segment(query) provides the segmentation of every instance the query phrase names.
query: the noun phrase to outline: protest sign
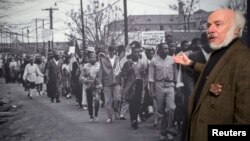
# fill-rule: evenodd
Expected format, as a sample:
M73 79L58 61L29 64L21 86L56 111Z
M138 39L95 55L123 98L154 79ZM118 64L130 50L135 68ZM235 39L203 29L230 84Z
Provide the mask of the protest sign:
M148 31L146 32L142 32L141 37L141 39L142 47L146 48L150 48L152 47L154 48L159 44L165 41L165 32L163 31Z

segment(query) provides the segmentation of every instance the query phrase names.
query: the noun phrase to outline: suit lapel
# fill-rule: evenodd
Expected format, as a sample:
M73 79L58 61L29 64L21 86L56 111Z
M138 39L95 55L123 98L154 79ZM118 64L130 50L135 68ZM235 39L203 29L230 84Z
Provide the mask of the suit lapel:
M235 51L238 47L238 46L240 43L238 40L237 42L233 44L227 52L223 55L219 61L214 67L210 73L208 78L207 79L207 80L202 91L201 95L193 112L193 114L198 110L205 97L207 96L207 92L209 91L211 85L215 80L217 76L224 66L230 57ZM190 108L193 108L194 96L194 94L193 94L190 102L191 102ZM200 80L200 78L199 77L198 84ZM197 88L197 84L195 90L195 92ZM193 110L191 109L190 109L191 111Z
M55 60L53 59L52 61L54 66L57 66Z
M116 56L115 55L114 66L112 67L112 65L110 59L107 57L106 56L105 62L112 68L116 68L115 67L116 65L119 60L120 59Z

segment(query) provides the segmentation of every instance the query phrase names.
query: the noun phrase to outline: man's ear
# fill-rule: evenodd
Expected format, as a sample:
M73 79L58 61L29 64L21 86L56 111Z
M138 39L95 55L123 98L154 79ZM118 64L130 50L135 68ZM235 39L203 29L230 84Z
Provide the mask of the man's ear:
M238 36L240 35L241 28L237 28L237 30L236 28L234 34Z

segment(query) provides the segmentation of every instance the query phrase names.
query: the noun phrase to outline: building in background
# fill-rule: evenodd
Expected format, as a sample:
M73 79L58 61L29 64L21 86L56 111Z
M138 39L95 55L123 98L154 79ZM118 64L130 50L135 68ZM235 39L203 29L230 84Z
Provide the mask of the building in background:
M128 16L128 27L129 41L136 40L140 40L141 36L141 32L150 31L165 31L165 35L171 35L175 38L179 40L190 40L195 37L200 37L201 33L206 29L206 24L207 18L211 12L208 12L204 10L200 9L190 15L190 19L187 23L187 15L185 15L181 12L178 13L180 14L172 15L132 15ZM124 21L122 20L117 20L119 21L114 21L109 24L108 26L110 34L117 33L117 35L120 35L124 30ZM120 39L117 44L122 44L123 42L124 37L122 36L121 35ZM189 23L189 31L188 28L188 24ZM112 38L108 40L112 41Z
M144 31L161 30L168 31L185 32L185 27L188 24L186 20L184 20L184 15L180 14L176 15L132 15L128 16L128 28L129 32L140 31ZM191 15L189 24L190 28L190 31L200 31L205 29L204 25L206 22L207 18L210 13L200 9L195 12ZM111 32L118 31L122 31L124 27L124 23L123 20L118 20L120 21L115 21L109 24L109 31Z

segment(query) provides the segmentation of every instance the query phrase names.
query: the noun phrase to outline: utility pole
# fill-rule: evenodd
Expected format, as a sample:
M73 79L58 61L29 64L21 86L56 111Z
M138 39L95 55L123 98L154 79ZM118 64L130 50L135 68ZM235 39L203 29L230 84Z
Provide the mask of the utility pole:
M38 18L34 19L35 20L36 28L36 53L39 53L38 44L38 30L37 23L38 25L38 20L44 20L42 19L36 19ZM43 26L44 26L44 25L43 24Z
M25 28L22 28L22 43L24 43L24 38L23 29Z
M3 26L2 24L0 29L1 37L1 48L3 48Z
M45 44L44 38L43 40L43 51L44 55L46 55ZM45 27L44 25L46 25L44 23L44 19L42 19L43 23L43 31Z
M4 44L4 48L6 48L6 33L3 39Z
M36 29L36 53L38 53L38 32L37 23L38 19L35 19Z
M50 7L52 8L41 9L44 10L48 10L49 11L50 19L50 28L52 31L52 42L51 40L52 48L52 52L53 50L53 39L54 41L53 32L53 10L60 10L58 8L54 8Z
M5 34L5 48L8 48L8 39L6 31Z
M124 30L125 42L125 46L129 45L128 44L128 29L127 14L127 0L123 0L124 12Z
M28 46L29 48L29 30L27 25L27 43L28 41L26 50L29 50Z
M9 33L9 48L11 48L11 39L12 35L10 31Z
M17 50L17 45L18 37L18 33L14 33L16 34L15 47Z
M29 44L29 30L27 26L27 36L28 46Z
M5 36L7 35L4 35L4 28L2 26L2 30L3 40L3 48L5 48Z
M81 10L81 16L82 30L82 49L84 50L86 48L85 43L85 37L84 24L84 19L83 14L84 16L83 11L83 5L82 0L80 0Z
M5 48L5 37L3 37L3 41L2 44L3 46L1 47Z

